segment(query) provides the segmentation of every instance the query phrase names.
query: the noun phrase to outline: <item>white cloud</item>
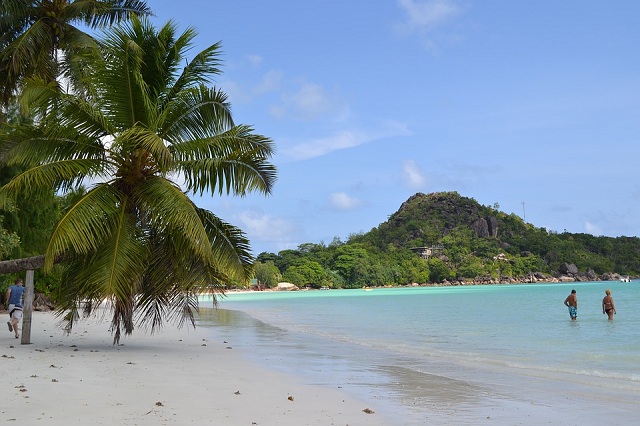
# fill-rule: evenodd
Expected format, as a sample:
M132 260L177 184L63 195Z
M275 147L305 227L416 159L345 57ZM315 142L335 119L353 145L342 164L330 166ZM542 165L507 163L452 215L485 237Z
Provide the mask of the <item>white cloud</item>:
M586 232L595 236L599 236L604 235L604 234L601 228L594 224L589 221L585 221L584 227L585 227Z
M259 66L263 61L263 57L259 55L255 54L253 54L247 56L247 61L248 59L249 63L255 66Z
M434 31L449 21L461 12L460 6L453 0L398 0L399 5L407 15L407 19L398 27L402 32L418 34L424 46L431 50L435 48L435 42L432 40Z
M274 69L263 74L257 84L250 86L239 84L238 82L231 80L223 80L220 82L220 86L228 96L232 104L241 103L248 103L253 101L257 98L275 92L281 88L284 80L284 74L281 72Z
M321 112L327 109L329 106L328 100L324 93L323 89L318 84L307 83L300 88L299 92L293 95L291 99L296 107L312 113Z
M263 76L261 82L252 90L256 93L261 94L272 92L280 88L284 79L284 74L280 71L273 70L268 72Z
M343 131L331 137L318 139L297 145L288 150L286 154L296 160L303 160L322 156L333 151L350 148L369 142L370 139L361 134L349 131Z
M287 249L295 249L304 238L300 236L303 231L294 221L276 217L256 211L246 211L234 216L234 220L237 220L239 227L245 231L250 240L252 250L256 255L263 250L257 247L265 246L272 247L266 250L276 252Z
M235 81L229 80L222 80L220 83L220 87L222 87L228 98L232 104L240 103L244 103L252 99L251 94L241 85Z
M330 194L329 199L330 203L332 207L338 210L352 210L362 205L362 201L343 192L338 192Z
M426 178L423 172L417 165L413 160L408 160L403 163L403 176L404 174L406 184L411 188L416 189L422 188L426 182Z
M452 0L429 0L425 1L411 0L399 0L400 7L408 14L408 20L406 23L406 27L411 30L418 31L429 31L440 25L459 13L461 8Z
M279 218L272 217L271 215L263 214L253 211L246 211L237 215L237 219L243 224L239 227L245 230L250 234L255 237L262 240L269 240L280 239L284 237L288 237L293 231L295 227L293 224L286 220Z
M378 129L367 133L351 130L345 130L337 133L330 137L314 139L308 142L299 144L287 149L281 150L284 154L294 160L303 160L322 156L338 150L347 149L372 142L385 139L411 135L411 131L404 124L393 121L387 121Z
M272 106L270 110L272 114L279 118L287 116L297 119L308 120L317 118L329 113L341 112L345 109L339 105L341 104L335 95L330 95L321 85L306 82L301 84L296 92L283 94L280 103Z

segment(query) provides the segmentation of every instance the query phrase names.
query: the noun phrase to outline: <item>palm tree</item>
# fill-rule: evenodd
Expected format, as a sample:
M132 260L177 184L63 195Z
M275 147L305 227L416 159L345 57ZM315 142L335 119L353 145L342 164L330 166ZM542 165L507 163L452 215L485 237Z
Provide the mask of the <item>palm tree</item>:
M129 18L130 14L142 16L151 13L144 1L132 0L1 0L0 5L0 105L6 106L16 93L25 77L39 76L50 82L63 74L74 83L82 69L76 60L86 47L96 47L93 38L79 28L82 26L93 29L113 24Z
M248 241L242 231L195 204L188 195L243 195L255 191L269 194L276 177L275 167L267 161L273 154L272 140L254 133L252 127L234 124L226 96L221 90L204 85L218 72L220 44L214 44L197 54L180 69L195 36L192 28L177 36L174 24L170 22L157 30L146 20L133 17L129 23L113 28L99 40L101 56L95 55L91 62L92 79L87 97L60 91L56 81L47 83L43 78L28 79L20 100L29 108L51 111L33 128L16 127L9 136L18 141L5 156L7 162L28 168L0 189L0 200L5 201L24 191L30 192L42 187L52 187L64 192L92 181L86 192L66 210L54 228L45 256L45 269L50 269L56 259L63 257L64 279L57 297L69 331L80 315L79 306L81 301L86 315L97 312L96 308L105 300L111 313L115 345L119 342L121 333L131 334L135 322L151 326L152 332L166 321L194 324L194 314L198 307L198 293L207 292L215 296L223 283L247 281L252 261Z

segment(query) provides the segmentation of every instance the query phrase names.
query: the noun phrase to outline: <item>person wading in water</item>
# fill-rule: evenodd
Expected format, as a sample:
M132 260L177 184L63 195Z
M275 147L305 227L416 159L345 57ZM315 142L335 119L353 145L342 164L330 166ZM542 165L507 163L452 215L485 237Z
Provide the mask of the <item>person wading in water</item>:
M577 313L578 303L577 298L576 291L574 288L566 299L565 298L564 305L568 307L571 320L576 320L577 318Z

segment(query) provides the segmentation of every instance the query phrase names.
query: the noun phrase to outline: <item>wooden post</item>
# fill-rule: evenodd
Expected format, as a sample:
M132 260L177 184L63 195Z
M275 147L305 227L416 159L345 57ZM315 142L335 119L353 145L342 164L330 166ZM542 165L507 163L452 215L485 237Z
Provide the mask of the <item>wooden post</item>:
M31 344L30 340L32 316L34 296L34 270L27 270L25 278L25 293L23 307L22 329L21 344Z

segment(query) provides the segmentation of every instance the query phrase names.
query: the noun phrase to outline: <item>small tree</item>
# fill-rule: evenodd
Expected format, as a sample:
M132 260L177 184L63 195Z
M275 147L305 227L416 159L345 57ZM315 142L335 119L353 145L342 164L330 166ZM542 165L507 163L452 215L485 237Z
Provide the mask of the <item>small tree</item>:
M273 261L268 261L264 263L256 262L254 266L254 275L257 280L259 284L264 285L269 288L277 287L278 282L280 282L282 277L281 273L275 265Z
M450 279L452 276L452 271L440 258L433 257L428 260L429 272L430 282L441 282Z
M316 288L323 286L328 281L326 272L318 262L304 259L298 262L294 265L288 268L284 275L284 279L293 283L299 286L310 286Z

